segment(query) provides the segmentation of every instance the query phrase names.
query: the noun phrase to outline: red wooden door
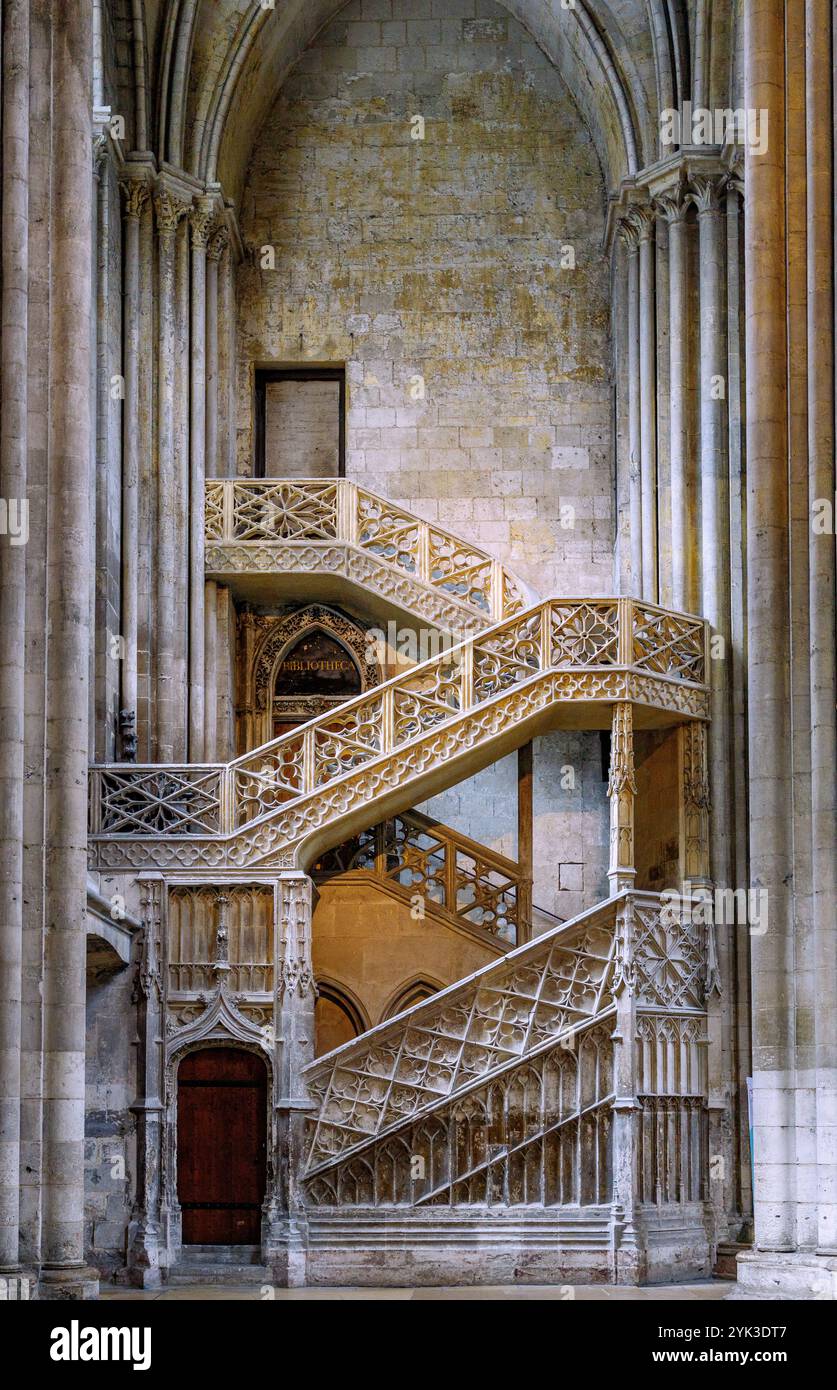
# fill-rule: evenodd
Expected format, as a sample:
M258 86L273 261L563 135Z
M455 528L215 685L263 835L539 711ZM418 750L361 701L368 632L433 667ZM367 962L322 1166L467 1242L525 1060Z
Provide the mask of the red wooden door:
M258 1244L261 1236L261 1207L265 1196L267 1080L265 1064L255 1054L234 1048L211 1047L187 1055L180 1064L178 1076L178 1196L182 1212L182 1238L184 1244Z

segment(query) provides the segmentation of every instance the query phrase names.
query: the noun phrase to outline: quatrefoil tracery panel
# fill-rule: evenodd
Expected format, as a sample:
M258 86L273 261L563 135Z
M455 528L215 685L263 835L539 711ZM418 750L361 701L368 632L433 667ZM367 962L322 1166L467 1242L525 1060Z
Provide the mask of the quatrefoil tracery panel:
M461 1088L469 1086L535 1049L557 1041L606 1007L613 952L613 930L609 921L587 926L568 942L549 941L526 949L526 961L505 960L488 968L453 995L418 1006L407 1024L388 1025L311 1068L308 1088L320 1107L313 1129L308 1166L313 1171L371 1137L382 1133Z
M361 548L369 551L410 574L417 574L419 569L421 523L418 518L363 490L358 489L357 538Z
M314 779L317 786L328 784L346 773L365 764L382 751L382 700L380 695L374 695L348 708L345 713L336 713L318 723L314 731Z
M497 631L474 641L474 702L482 702L529 678L541 669L541 614L538 610L505 625Z

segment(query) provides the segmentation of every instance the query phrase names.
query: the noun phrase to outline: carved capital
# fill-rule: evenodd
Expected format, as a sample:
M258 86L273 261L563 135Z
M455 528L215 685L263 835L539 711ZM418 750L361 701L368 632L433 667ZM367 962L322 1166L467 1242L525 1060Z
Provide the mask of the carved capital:
M639 240L637 227L634 221L631 217L626 215L619 219L618 228L618 234L625 246L629 254L635 254L638 248Z
M154 202L158 234L163 238L170 238L174 236L181 218L189 212L189 204L177 198L165 188L155 193Z
M189 213L192 246L194 250L207 250L209 239L214 222L214 216L212 206L206 204L203 200L199 200Z
M127 178L119 182L123 195L124 217L139 220L151 195L146 180Z
M209 260L216 262L220 261L229 242L229 232L225 226L219 226L216 224L209 236L207 246L207 256Z
M726 181L725 177L702 175L694 175L690 180L688 196L696 208L699 216L715 214L720 210L721 195L724 189Z
M669 225L682 222L686 219L690 204L689 199L682 188L678 188L657 196L654 201L654 206L658 213Z
M651 240L655 233L656 213L651 205L633 206L626 215L625 221L633 228L638 245Z

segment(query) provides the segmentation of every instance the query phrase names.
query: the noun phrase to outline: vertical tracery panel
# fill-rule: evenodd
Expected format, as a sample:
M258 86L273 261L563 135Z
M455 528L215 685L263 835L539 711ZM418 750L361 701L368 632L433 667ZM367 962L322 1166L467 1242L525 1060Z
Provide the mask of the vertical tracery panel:
M240 993L267 994L273 989L273 889L267 886L207 886L175 886L170 890L168 912L169 954L169 992L177 994L194 994L212 988L214 984L213 966L219 961L229 965L231 987Z

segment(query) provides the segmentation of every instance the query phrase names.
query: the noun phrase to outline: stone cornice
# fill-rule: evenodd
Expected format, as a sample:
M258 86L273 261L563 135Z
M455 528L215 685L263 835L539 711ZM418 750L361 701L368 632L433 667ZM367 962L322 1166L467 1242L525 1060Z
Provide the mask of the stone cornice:
M647 208L650 202L657 204L661 215L668 215L661 202L662 198L677 198L684 185L699 177L728 180L740 147L688 146L678 150L622 181L618 189L609 199L603 246L606 253L612 250L616 237L621 231L620 223L636 209Z

